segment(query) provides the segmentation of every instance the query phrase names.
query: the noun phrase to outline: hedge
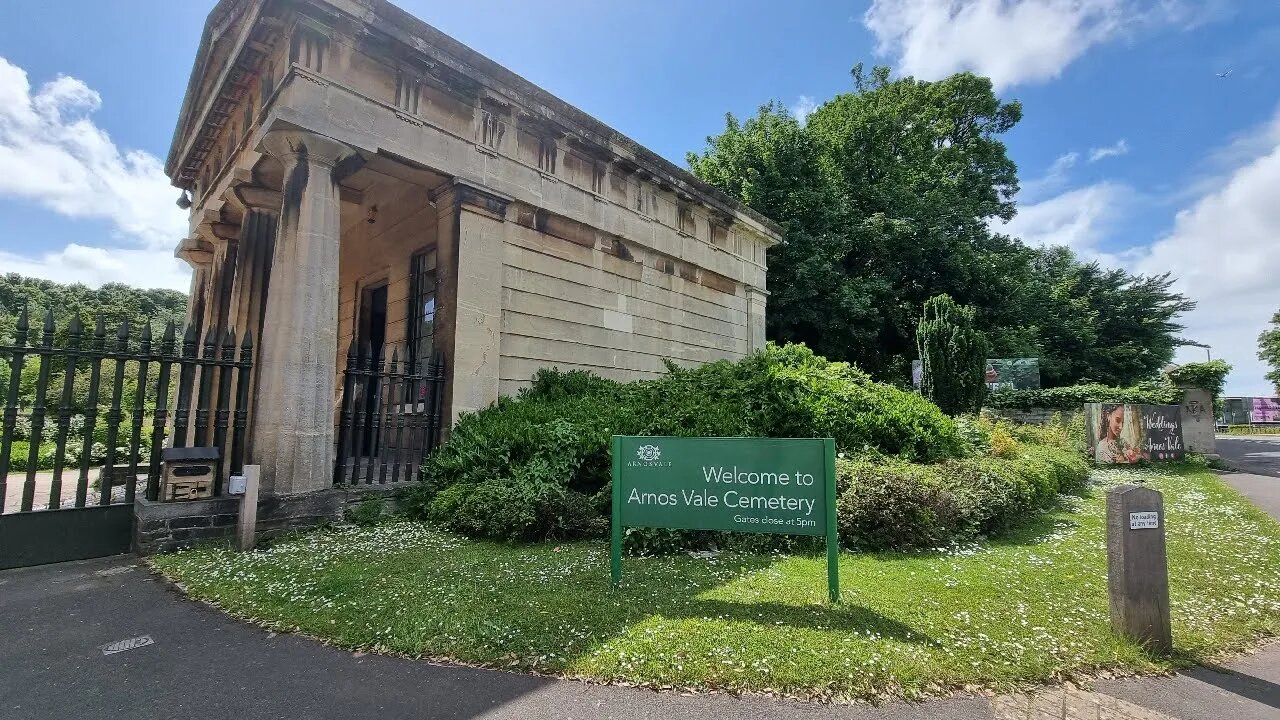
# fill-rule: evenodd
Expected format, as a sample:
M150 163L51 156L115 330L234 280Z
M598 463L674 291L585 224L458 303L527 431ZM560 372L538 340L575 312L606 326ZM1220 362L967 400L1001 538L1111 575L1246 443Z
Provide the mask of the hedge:
M1226 378L1231 372L1231 365L1221 360L1211 360L1206 362L1196 363L1188 363L1174 368L1165 373L1166 378L1172 383L1180 387L1200 388L1208 391L1213 398L1221 395Z
M1151 382L1125 388L1121 388L1098 384L1086 384L1037 390L1002 390L989 393L983 405L989 408L1027 410L1034 408L1042 408L1064 410L1080 410L1084 404L1094 402L1168 405L1181 403L1182 390L1167 384Z
M409 511L467 534L513 540L577 537L601 532L608 514L609 440L612 434L641 435L780 437L834 437L842 450L851 453L873 452L914 461L933 461L959 456L965 449L954 422L917 394L871 381L866 374L848 364L828 362L801 345L771 346L739 362L721 361L686 370L669 365L668 375L652 381L618 383L580 371L541 370L517 397L500 399L494 406L461 418L447 443L425 461L420 485L410 494Z
M583 372L541 371L521 394L461 419L448 442L426 460L420 482L406 497L409 513L471 536L521 542L606 535L611 501L609 441L611 435L834 437L840 450L838 512L842 542L850 548L925 548L998 531L1086 479L1089 469L1078 450L1081 428L1059 424L1029 429L967 417L957 424L920 396L871 381L864 373L846 364L827 362L800 345L772 346L739 362L717 362L692 369L669 368L669 375L653 381L618 383ZM805 541L779 536L631 529L625 537L630 551L657 552L709 546L797 547Z
M837 462L839 500L837 504L839 534L842 546L850 549L871 550L937 547L1001 532L1051 502L1060 493L1082 488L1089 475L1089 464L1081 455L1063 448L1023 444L1012 458L978 457L949 460L936 464L917 464L891 458L862 458Z

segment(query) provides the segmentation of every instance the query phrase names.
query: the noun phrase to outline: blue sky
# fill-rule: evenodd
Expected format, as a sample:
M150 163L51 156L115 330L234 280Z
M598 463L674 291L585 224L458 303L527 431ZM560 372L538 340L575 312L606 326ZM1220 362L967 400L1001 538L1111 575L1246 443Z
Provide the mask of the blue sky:
M1138 272L1174 272L1202 307L1186 318L1187 336L1213 345L1213 352L1238 366L1227 387L1238 394L1269 393L1254 353L1256 337L1280 299L1280 3L1174 0L903 0L868 2L717 0L610 3L582 0L463 3L401 0L404 8L678 163L722 127L724 112L746 115L771 97L801 111L850 88L849 68L856 62L889 64L898 72L932 79L965 68L992 76L1002 97L1023 101L1025 120L1006 137L1023 182L1019 217L1002 229L1033 243L1067 243L1083 255ZM128 2L7 0L0 43L0 269L96 284L108 280L185 288L185 269L167 256L186 226L157 163L166 153L205 15L213 2L142 0ZM1203 358L1203 350L1187 350L1180 359Z

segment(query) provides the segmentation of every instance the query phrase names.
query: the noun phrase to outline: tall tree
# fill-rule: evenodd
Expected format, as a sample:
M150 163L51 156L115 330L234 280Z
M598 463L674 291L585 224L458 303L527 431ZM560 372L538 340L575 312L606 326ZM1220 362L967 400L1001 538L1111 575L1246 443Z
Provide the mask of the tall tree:
M803 341L827 356L851 360L880 375L904 377L908 359L914 355L914 325L925 299L942 292L980 308L980 322L999 317L998 298L1011 294L1029 260L1024 247L987 229L989 219L1012 217L1017 170L995 137L1011 128L1021 115L1020 105L998 101L988 80L964 73L933 84L908 78L890 81L885 67L864 75L860 66L854 70L855 92L838 96L814 113L803 128L780 106L770 103L742 125L729 116L724 133L709 139L703 154L688 156L693 172L783 224L787 242L770 253L771 309L768 328L775 339Z
M852 71L856 90L831 99L801 124L773 102L742 123L729 115L724 132L708 139L704 152L687 156L694 173L784 225L785 243L769 251L769 336L775 340L802 341L828 357L852 361L883 379L906 381L908 362L916 353L915 331L925 300L943 293L974 309L975 325L983 331L995 357L1044 357L1047 383L1066 384L1085 378L1122 385L1153 375L1171 359L1179 330L1175 317L1192 305L1172 290L1169 276L1146 278L1079 262L1067 249L1033 250L1017 239L992 231L992 222L1013 218L1018 185L1016 168L1000 138L1021 119L1021 105L996 98L989 80L964 72L933 83L907 78L891 80L885 67L865 73L860 65Z
M1271 318L1269 329L1260 334L1258 341L1259 348L1258 357L1270 368L1264 377L1275 386L1275 393L1280 396L1280 309Z
M1153 377L1158 370L1172 361L1179 342L1177 317L1195 307L1195 303L1170 289L1174 280L1168 273L1151 277L1132 275L1121 270L1103 268L1096 262L1083 263L1067 248L1057 247L1035 250L1030 282L1018 302L1024 309L1026 326L1034 333L1043 383L1048 387L1088 380L1115 385L1127 385Z
M766 315L768 337L779 342L803 342L819 353L836 358L850 357L849 348L876 347L881 315L875 299L887 296L890 288L885 280L871 275L846 272L845 263L855 249L852 240L843 230L839 200L834 187L822 173L820 148L783 106L771 101L743 123L727 114L724 133L707 139L708 147L701 156L690 153L687 159L696 174L783 225L785 242L769 251L770 303L777 310Z
M975 312L971 307L957 305L950 296L943 294L934 297L925 302L916 333L916 339L923 370L921 392L945 412L952 415L978 411L985 393L983 366L988 348L985 338L974 326Z

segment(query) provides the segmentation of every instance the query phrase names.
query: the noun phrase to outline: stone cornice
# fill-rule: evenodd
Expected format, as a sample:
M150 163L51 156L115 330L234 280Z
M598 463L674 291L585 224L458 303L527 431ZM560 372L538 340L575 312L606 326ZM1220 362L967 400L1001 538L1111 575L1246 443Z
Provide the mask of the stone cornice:
M422 79L464 97L474 99L484 98L510 106L519 126L535 125L539 134L561 137L578 149L596 148L588 154L597 159L609 158L618 165L634 165L663 189L688 195L711 209L749 218L769 245L781 241L781 226L572 105L560 99L386 0L351 0L352 4L368 8L358 20L352 18L340 25L360 27L366 37L378 37L377 45L390 48L395 57L414 58L415 66L422 69ZM330 0L298 0L309 5L323 6L323 12L337 12ZM354 39L357 44L368 42L362 37Z
M506 105L521 127L535 126L539 133L565 139L566 143L596 161L611 164L624 172L632 170L658 187L686 197L724 215L741 217L768 245L781 241L781 226L578 109L385 0L296 0L284 5L271 0L222 0L208 21L182 114L165 169L177 186L189 185L195 155L207 137L221 126L208 120L208 112L227 91L226 75L246 66L260 50L251 40L257 27L265 23L280 26L282 18L265 17L267 11L308 17L309 25L319 22L332 32L327 35L359 48L375 51L394 63L409 63L420 80L477 103ZM230 57L210 97L199 96L198 77L212 51L208 38L217 13L223 19L234 10L249 15L240 43ZM197 103L206 108L199 124L192 124Z
M438 205L445 202L452 202L459 206L478 210L499 220L504 219L508 205L512 202L513 198L460 178L455 178L433 190L430 199Z
M233 96L238 99L244 88L230 81L248 65L254 64L265 55L265 49L250 41L257 30L263 0L220 0L207 19L165 165L166 173L177 187L185 187L187 179L183 174L191 154L207 152L200 149L201 144L216 136L226 118L214 116L220 102ZM219 26L238 16L247 16L223 66L210 67L216 42L228 28ZM206 87L201 81L208 73L217 73L217 78Z

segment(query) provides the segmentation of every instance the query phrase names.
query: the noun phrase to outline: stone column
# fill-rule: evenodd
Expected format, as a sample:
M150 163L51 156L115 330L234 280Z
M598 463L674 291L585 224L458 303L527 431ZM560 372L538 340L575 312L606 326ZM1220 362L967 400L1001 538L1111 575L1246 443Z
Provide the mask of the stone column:
M498 399L501 325L503 232L509 198L456 178L437 190L433 196L438 211L437 264L439 311L437 315L436 335L438 347L445 357L447 377L443 400L445 425L450 428L461 413L483 409Z
M179 349L186 329L194 326L197 337L197 343L201 342L208 327L208 317L213 300L210 291L213 282L215 253L209 243L198 236L193 236L181 242L175 256L187 262L192 269L192 275L187 310L184 327L178 329ZM183 442L189 445L195 443L195 425L197 397L193 391L187 410L191 419ZM172 390L176 398L177 388ZM193 387L199 386L193 383Z
M284 164L283 196L270 275L260 348L251 462L262 466L261 482L264 495L286 495L327 489L332 483L334 452L334 416L339 268L340 213L337 169L355 154L352 149L334 140L305 131L273 130L264 137L265 150Z
M764 348L766 341L766 334L765 317L768 292L748 285L746 289L747 305L747 344L749 353L755 352Z
M186 326L195 325L202 331L207 311L208 297L207 293L214 260L212 248L197 235L182 240L174 256L184 261L192 268L192 273L185 324ZM179 328L180 333L186 328Z
M252 457L254 420L253 405L261 359L262 333L267 295L282 197L280 193L259 187L241 186L234 191L235 200L243 209L243 219L240 226L239 249L231 300L230 323L237 333L237 344L242 343L245 333L250 333L254 346L253 359L254 369L250 374L250 387L247 405L246 457ZM233 407L236 399L232 396Z
M188 295L188 304L185 322L186 326L196 325L198 331L203 331L203 327L206 309L206 290L212 263L198 264L192 263L192 272L190 288Z
M218 343L221 344L221 339L226 330L234 326L230 316L232 291L236 270L239 247L238 239L230 239L215 245L212 280L210 285L208 321L205 328L215 330L218 334Z

